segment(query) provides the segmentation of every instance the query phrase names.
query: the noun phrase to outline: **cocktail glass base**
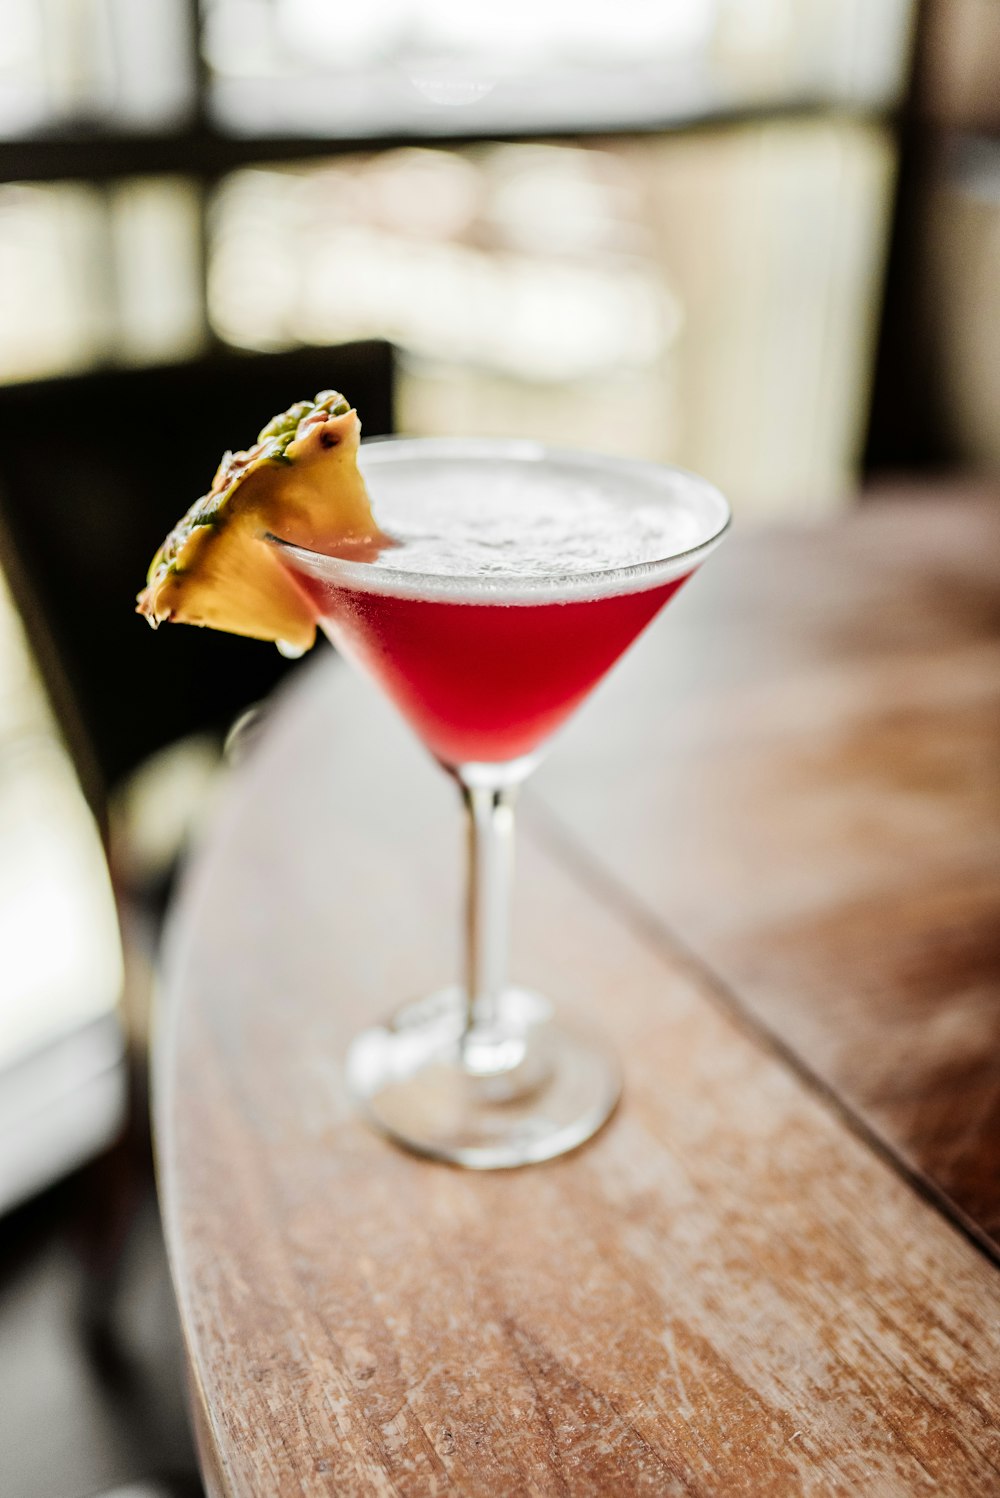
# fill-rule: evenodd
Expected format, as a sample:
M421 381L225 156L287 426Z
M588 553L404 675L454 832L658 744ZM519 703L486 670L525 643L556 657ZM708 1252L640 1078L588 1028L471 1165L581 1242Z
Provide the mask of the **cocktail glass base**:
M504 1169L554 1158L582 1145L607 1121L621 1094L621 1078L616 1059L605 1044L582 1028L562 1022L548 1001L527 990L512 988L502 993L489 1027L466 1031L466 1001L461 988L450 988L408 1006L389 1021L365 1031L351 1044L346 1065L348 1084L357 1103L380 1130L417 1154L474 1169Z

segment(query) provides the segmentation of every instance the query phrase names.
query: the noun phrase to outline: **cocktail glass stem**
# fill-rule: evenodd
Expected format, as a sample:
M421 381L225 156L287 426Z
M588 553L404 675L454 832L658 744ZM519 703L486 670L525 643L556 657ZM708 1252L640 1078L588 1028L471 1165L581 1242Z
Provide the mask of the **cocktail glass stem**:
M457 771L467 816L468 842L465 967L465 1028L462 1040L463 1061L472 1073L496 1074L518 1063L500 1029L499 1006L506 984L509 943L510 901L513 866L516 784L484 782L481 774L468 777Z

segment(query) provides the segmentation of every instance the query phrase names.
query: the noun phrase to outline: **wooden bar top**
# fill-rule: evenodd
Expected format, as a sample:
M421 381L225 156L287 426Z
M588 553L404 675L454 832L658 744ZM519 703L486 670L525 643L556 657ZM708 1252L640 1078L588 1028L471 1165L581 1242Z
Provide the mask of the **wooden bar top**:
M377 1137L351 1113L339 1066L348 1038L366 1022L455 978L462 840L455 790L369 685L324 653L275 705L259 744L234 773L190 870L170 932L154 1065L161 1193L206 1481L211 1495L378 1494L994 1494L1000 1491L1000 1143L1000 501L873 505L836 524L733 535L554 745L521 806L513 976L605 1028L624 1061L625 1100L605 1131L570 1158L519 1171L483 1175L419 1161Z

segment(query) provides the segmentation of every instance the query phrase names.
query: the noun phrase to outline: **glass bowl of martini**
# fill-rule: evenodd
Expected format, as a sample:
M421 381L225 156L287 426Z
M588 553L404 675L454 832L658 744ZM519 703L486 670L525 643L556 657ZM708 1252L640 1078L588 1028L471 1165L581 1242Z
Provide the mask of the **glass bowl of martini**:
M615 1053L600 1035L553 1008L543 995L508 982L508 922L516 795L555 733L720 542L731 520L727 501L708 481L679 469L509 440L391 439L362 445L359 460L379 527L393 541L365 559L322 554L269 537L311 602L321 627L340 652L381 688L461 791L470 830L463 974L454 986L402 1007L355 1038L345 1061L350 1092L371 1122L397 1142L421 1154L471 1168L500 1169L551 1159L579 1146L605 1124L621 1095L621 1073Z

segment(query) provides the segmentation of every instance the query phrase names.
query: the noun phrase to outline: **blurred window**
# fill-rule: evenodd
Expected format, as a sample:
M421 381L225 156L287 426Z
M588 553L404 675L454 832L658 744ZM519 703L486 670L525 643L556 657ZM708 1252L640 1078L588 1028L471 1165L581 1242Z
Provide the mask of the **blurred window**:
M16 137L35 130L82 123L148 131L174 127L190 116L196 92L191 63L196 47L190 33L191 7L187 0L4 0L0 30L0 138Z
M218 195L211 242L210 308L216 330L230 341L254 348L383 334L411 353L481 366L522 380L560 381L600 375L615 365L646 367L658 357L676 325L676 308L653 267L648 226L643 222L640 185L611 152L529 145L486 148L467 154L411 150L302 170L251 171L231 177Z
M111 359L121 362L175 359L197 352L203 340L197 195L186 178L128 179L103 187L81 183L33 184L10 183L0 186L0 381L13 381L69 371Z
M813 98L884 107L897 98L902 82L911 0L629 0L512 0L500 7L459 0L372 0L353 8L329 5L328 0L205 0L204 53L213 77L212 99L219 122L240 132L355 133L491 131L642 124L753 103Z
M854 488L876 316L892 162L890 143L878 126L791 122L689 137L590 146L510 145L448 150L408 149L297 167L259 168L233 174L219 187L210 215L209 310L217 334L240 347L267 349L369 336L388 336L407 356L401 382L400 427L416 432L526 435L674 461L708 472L730 492L744 513L828 507L845 501Z
M101 842L42 694L14 607L0 577L0 951L3 955L3 981L0 985L0 1213L108 1144L122 1124L125 1100L122 1031L117 1009L122 993L122 960L115 908Z
M94 362L103 351L107 318L103 311L99 269L105 262L106 223L99 192L84 184L68 184L61 188L28 184L11 184L0 187L0 372L5 380L36 376Z

